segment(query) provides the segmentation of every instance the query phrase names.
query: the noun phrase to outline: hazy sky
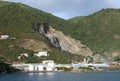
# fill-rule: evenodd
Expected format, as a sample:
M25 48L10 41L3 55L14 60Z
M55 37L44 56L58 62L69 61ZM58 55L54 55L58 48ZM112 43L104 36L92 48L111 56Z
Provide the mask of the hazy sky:
M103 9L108 8L120 8L120 0L6 0L4 1L16 2L20 2L28 5L34 7L52 14L62 18L67 19L77 16L85 16L93 13L99 10L105 8Z

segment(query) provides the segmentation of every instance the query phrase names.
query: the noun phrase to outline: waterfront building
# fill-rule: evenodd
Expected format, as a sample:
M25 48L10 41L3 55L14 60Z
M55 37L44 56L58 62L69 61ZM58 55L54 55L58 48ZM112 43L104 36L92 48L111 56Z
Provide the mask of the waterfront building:
M46 60L41 63L38 63L34 64L36 63L30 64L12 64L11 66L17 69L19 69L26 72L34 72L47 71L52 71L56 70L54 61L52 60Z
M44 66L41 64L30 64L28 70L29 71L44 71Z
M104 63L98 64L88 63L90 64L84 63L86 64L80 63L76 64L72 63L71 66L71 67L75 68L86 67L87 68L88 67L92 67L99 68L100 67L105 68L109 67L109 65Z
M55 64L53 60L45 60L41 63L37 63L27 64L13 64L10 66L17 68L15 69L19 69L26 72L34 72L49 71L57 71L57 69L55 68L60 67L71 68L76 69L80 69L78 68L83 67L90 68L88 67L93 68L100 68L98 67L102 68L106 68L110 66L109 65L104 63L100 64L95 64L91 63L87 64L89 63L78 63L74 64L76 63L66 64Z
M53 60L44 60L42 63L48 72L49 71L54 71L55 69L55 64Z

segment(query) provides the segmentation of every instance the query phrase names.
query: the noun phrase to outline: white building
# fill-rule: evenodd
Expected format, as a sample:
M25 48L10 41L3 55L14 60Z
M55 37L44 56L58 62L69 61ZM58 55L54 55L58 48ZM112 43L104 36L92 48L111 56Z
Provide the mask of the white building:
M22 55L21 53L19 57L18 55L18 58L20 61L22 56L29 57L28 53L22 53Z
M30 64L28 67L28 71L34 71L34 67L33 64Z
M30 64L28 70L31 71L44 71L44 66L41 64Z
M104 63L100 64L95 64L89 63L91 64L82 64L84 63L73 64L72 62L71 66L74 68L87 67L98 67L96 68L100 67L105 68L109 67L109 65Z
M42 64L38 66L39 70L38 68L39 71L44 71L44 66Z
M2 41L4 39L8 39L9 37L9 35L1 35L0 38Z
M46 69L46 71L54 71L55 69L55 64L53 60L44 60L42 63Z
M44 63L40 64L41 63L35 64L12 64L11 66L17 69L24 70L22 71L29 72L34 72L47 71L52 71L57 70L55 68L55 64L53 60L46 60L42 62Z
M39 52L33 55L40 57L43 56L48 56L48 54L45 50L44 52Z
M22 56L29 57L28 53L24 53L20 54L20 56Z
M34 71L32 72L37 71L35 72L39 71L38 72L40 71L44 71L44 65L42 64L12 64L11 66L17 69L18 69L28 72L29 71L30 72Z

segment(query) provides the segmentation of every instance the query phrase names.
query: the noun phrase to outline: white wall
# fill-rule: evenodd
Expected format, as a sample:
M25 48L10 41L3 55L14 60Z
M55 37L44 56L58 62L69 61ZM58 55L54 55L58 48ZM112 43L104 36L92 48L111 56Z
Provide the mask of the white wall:
M49 67L50 67L54 68L55 66L55 64L53 60L46 60L42 62L44 64Z
M38 67L39 69L38 70L40 71L44 71L44 69L43 65L39 65Z
M46 66L51 67L55 67L55 64L53 63L48 63L48 65Z
M46 67L46 71L53 71L54 68Z
M53 60L45 60L42 62L45 67L46 67L46 71L53 71L55 67L55 64Z
M47 52L39 52L33 55L40 57L43 56L48 56Z
M1 38L0 39L8 39L10 37L7 35L1 35Z
M29 66L29 71L34 71L34 67L31 63Z

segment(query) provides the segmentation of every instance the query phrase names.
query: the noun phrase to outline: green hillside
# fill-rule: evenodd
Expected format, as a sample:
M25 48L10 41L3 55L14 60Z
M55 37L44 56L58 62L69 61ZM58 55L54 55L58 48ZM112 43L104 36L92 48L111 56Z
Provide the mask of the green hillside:
M31 58L24 58L20 61L25 62L40 62L41 60L48 59L52 59L56 61L58 63L67 63L74 59L72 59L72 55L71 54L68 61L68 53L54 48L52 47L51 46L48 41L43 35L39 33L34 31L32 26L34 25L32 24L42 23L46 23L56 29L64 32L64 34L66 34L81 41L83 44L88 46L95 54L97 53L102 54L106 52L109 54L109 53L114 52L120 52L120 42L119 44L120 38L120 23L119 25L120 19L120 9L104 9L98 12L88 16L82 17L79 16L71 19L69 20L65 20L52 15L53 14L47 13L45 12L31 7L20 3L16 3L6 2L0 1L0 35L7 34L10 36L15 37L17 38L14 40L8 40L10 39L4 40L0 40L0 61L5 61L9 62L14 61L18 61L17 57L18 57L20 53L27 52L29 53L30 57ZM46 58L40 58L42 59L33 56L33 51L31 50L25 49L21 47L19 47L19 43L22 43L20 42L25 40L26 39L33 39L39 41L44 41L45 44L47 44L51 51L50 52L50 56Z
M44 41L50 48L50 53L52 53L48 58L44 58L44 59L48 59L52 58L54 60L58 63L64 62L68 62L66 54L67 53L59 50L55 50L55 48L51 47L51 46L44 36L43 35L39 33L34 31L32 27L33 23L37 24L38 23L47 23L51 26L57 29L62 31L63 30L69 29L71 25L70 25L66 23L70 23L69 22L57 17L52 15L53 14L47 13L42 11L28 6L20 3L13 3L0 1L0 35L6 34L13 37L17 37L16 38L15 40L8 40L10 39L4 40L0 40L0 56L1 60L0 61L5 61L9 62L14 61L18 61L17 57L18 57L20 53L28 52L30 56L30 58L26 59L26 58L21 61L26 62L40 62L40 59L36 57L34 57L30 54L33 54L33 51L25 49L21 47L19 47L19 42L23 41L25 39L32 39L40 41Z
M86 17L84 16L78 16L73 18L72 18L68 20L69 22L73 23L77 23L82 19Z
M57 28L55 29L63 30L65 28L70 27L67 25L66 24L67 21L64 20L56 17L48 13L46 13L42 11L38 10L34 8L29 7L29 6L18 3L19 4L14 3L8 4L6 6L6 3L4 7L3 3L1 7L0 5L0 26L3 26L1 27L0 28L1 33L5 33L6 30L7 32L8 33L19 36L26 37L21 35L23 35L23 34L23 33L27 33L31 34L32 32L32 25L33 23L42 22L40 23L46 22L50 24L52 26ZM22 31L22 33L19 33L20 32ZM28 34L24 34L25 35L26 35ZM5 32L2 32L3 31Z
M91 15L85 17L81 19L81 17L79 20L79 17L74 18L69 21L74 22L75 22L77 28L75 28L71 34L74 38L81 40L82 42L83 43L87 45L96 53L113 52L120 52L120 41L119 43L120 39L120 9L104 9L100 11Z

